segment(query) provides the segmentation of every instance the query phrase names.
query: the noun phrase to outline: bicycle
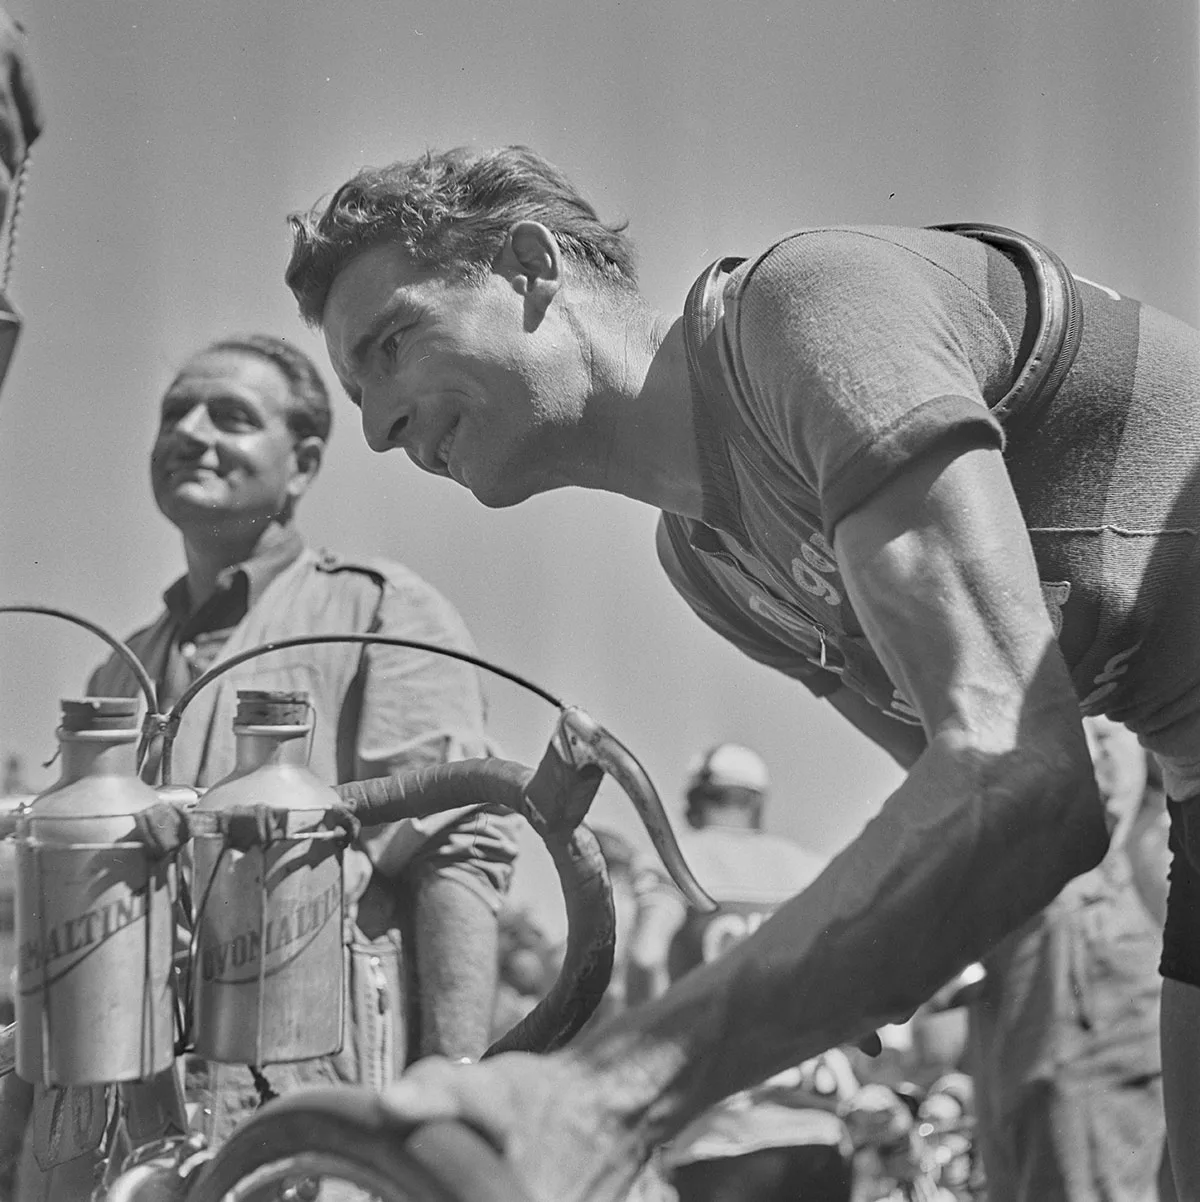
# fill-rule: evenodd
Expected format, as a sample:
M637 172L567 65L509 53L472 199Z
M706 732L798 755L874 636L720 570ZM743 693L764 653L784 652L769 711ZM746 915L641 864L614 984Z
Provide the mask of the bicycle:
M711 904L685 865L653 784L632 753L601 725L529 682L472 655L418 642L373 635L307 636L265 645L221 662L193 684L167 715L159 713L153 685L129 649L98 626L65 611L29 606L5 606L0 612L49 614L91 629L128 660L148 703L138 754L143 767L155 737L163 741L159 803L130 816L135 833L121 848L137 843L154 862L174 862L195 838L222 839L248 849L288 837L290 812L259 805L226 811L196 810L197 792L170 784L171 745L182 711L196 693L218 675L249 659L290 646L332 641L391 643L451 655L529 688L559 709L558 721L537 770L497 758L463 761L407 774L336 786L340 804L305 822L300 838L347 840L358 828L441 812L471 801L515 811L531 823L547 847L563 888L568 920L567 950L559 977L543 1002L484 1053L518 1050L547 1052L562 1046L582 1027L604 994L612 970L614 921L606 869L595 838L582 822L605 774L612 776L632 800L656 848L686 897L703 908ZM173 1069L149 1079L118 1084L119 1101L104 1125L104 1174L94 1196L107 1202L230 1202L317 1198L334 1177L383 1202L517 1202L522 1188L484 1139L459 1123L438 1123L409 1128L395 1123L371 1091L354 1085L308 1089L268 1102L215 1150L190 1133L179 1075ZM0 1032L0 1077L15 1069L16 1024ZM31 840L29 815L0 816L0 833ZM187 1051L182 1037L174 1055Z

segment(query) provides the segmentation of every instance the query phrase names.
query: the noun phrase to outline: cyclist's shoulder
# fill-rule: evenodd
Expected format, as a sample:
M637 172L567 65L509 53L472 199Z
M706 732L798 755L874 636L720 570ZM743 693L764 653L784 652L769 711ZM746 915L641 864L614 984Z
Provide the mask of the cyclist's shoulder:
M833 389L845 372L870 374L878 355L920 355L927 343L937 346L947 319L986 282L986 253L978 243L940 231L884 226L829 226L794 232L734 269L724 285L724 334L733 372L753 396L760 391L790 396L795 387L797 359L820 391Z
M784 294L796 303L831 290L843 295L859 287L877 296L879 289L878 272L883 271L890 281L910 279L914 284L925 277L927 267L955 257L956 251L974 255L981 253L964 246L963 241L945 232L917 227L870 225L823 225L792 230L741 262L731 272L725 284L725 301L744 304L746 299Z

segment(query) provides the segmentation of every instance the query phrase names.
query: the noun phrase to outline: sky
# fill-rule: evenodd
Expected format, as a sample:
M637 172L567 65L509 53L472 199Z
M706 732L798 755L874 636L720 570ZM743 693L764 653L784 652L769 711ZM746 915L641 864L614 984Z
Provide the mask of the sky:
M567 170L606 218L627 218L649 300L674 315L693 277L717 256L751 253L788 229L827 222L921 224L970 219L1015 226L1051 245L1078 273L1200 323L1200 162L1197 5L1179 0L808 0L739 0L738 4L451 0L165 4L157 0L11 0L29 30L49 127L35 149L11 292L27 322L0 404L0 600L62 605L123 634L154 616L162 589L182 570L177 536L152 507L145 467L159 399L177 363L217 335L261 329L296 340L333 381L320 339L302 326L281 277L289 248L284 216L330 192L355 169L450 145L527 143ZM829 854L849 840L899 780L895 768L824 705L725 646L693 617L660 575L653 551L654 512L620 497L569 489L503 512L485 510L457 486L366 450L349 403L339 396L330 456L300 515L314 544L401 559L454 600L484 654L586 709L635 749L675 812L688 761L702 747L730 738L758 748L773 772L767 827ZM25 754L35 786L50 782L58 697L74 695L103 649L90 635L47 619L0 617L0 750ZM488 685L491 725L509 756L535 763L553 726L554 711L500 681ZM516 897L542 905L548 869L531 850L519 875ZM597 805L598 820L638 837L628 808L607 785Z

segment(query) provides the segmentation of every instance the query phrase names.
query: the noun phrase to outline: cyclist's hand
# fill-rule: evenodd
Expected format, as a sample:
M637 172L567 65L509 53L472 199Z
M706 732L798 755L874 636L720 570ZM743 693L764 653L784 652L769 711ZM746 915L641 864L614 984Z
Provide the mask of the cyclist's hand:
M415 1063L382 1097L385 1106L406 1123L455 1118L474 1128L494 1145L529 1189L531 1202L613 1202L624 1197L641 1164L605 1116L601 1094L580 1064L566 1053L544 1056L512 1052L474 1065L457 1064L434 1056Z

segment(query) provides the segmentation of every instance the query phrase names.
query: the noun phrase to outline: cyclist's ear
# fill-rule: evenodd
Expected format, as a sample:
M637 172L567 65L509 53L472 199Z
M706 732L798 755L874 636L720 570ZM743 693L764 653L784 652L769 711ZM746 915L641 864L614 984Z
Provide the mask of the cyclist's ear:
M546 226L537 221L523 220L512 224L492 269L505 278L516 292L525 298L527 327L534 329L558 293L563 281L563 257L557 239Z

